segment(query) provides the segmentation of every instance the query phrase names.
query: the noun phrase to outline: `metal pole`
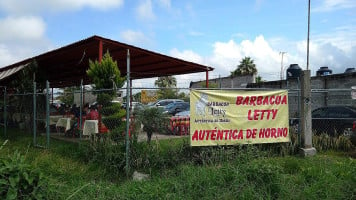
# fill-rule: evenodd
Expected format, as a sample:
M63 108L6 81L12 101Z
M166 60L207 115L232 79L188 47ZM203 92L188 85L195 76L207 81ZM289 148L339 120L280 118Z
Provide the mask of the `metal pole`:
M37 130L36 127L36 115L37 117L36 110L37 112L36 103L36 82L33 82L33 146L34 146L38 145L36 143L36 133L37 135L36 130ZM49 125L47 124L46 124L47 126Z
M130 110L129 110L131 102L130 101L130 63L130 52L128 48L127 51L127 72L126 76L127 80L126 97L126 133L125 137L126 143L126 172L127 178L129 175L129 170L130 172L129 165L129 127L130 123L129 118L130 114Z
M79 135L81 141L82 131L82 127L83 129L82 124L82 112L83 96L83 79L81 79L80 92L80 113L79 117L80 117L79 121L80 125L79 123L80 130Z
M209 80L208 69L207 67L206 74L206 88L209 88Z
M49 148L49 141L50 143L49 139L50 125L50 119L49 121L50 113L50 109L49 102L50 96L49 83L47 79L46 84L46 120L47 124L46 128L47 142L47 148Z
M286 52L280 52L281 56L281 69L280 76L280 80L283 80L283 73L284 75L283 70L284 72L283 67L283 57L285 53L286 55Z
M4 135L6 138L7 134L7 108L6 103L7 89L5 85L4 90Z
M307 70L309 70L309 43L310 27L310 0L308 0L308 27L307 42Z
M222 82L220 74L219 75L219 86L220 90L222 86Z

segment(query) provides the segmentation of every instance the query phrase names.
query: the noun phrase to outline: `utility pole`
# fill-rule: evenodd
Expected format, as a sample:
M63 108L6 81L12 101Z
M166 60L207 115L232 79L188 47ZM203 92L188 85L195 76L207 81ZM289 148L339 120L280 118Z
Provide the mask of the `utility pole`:
M283 80L283 73L284 75L283 70L284 72L283 67L283 58L284 54L288 53L286 52L279 52L279 53L281 56L281 67L280 76L280 80Z
M310 23L310 0L308 0L308 26L307 49L307 70L302 71L301 78L301 112L300 119L301 131L301 135L303 139L300 151L300 153L304 156L312 156L316 154L316 150L313 146L312 141L312 128L311 105L311 88L310 81L309 58L309 45Z

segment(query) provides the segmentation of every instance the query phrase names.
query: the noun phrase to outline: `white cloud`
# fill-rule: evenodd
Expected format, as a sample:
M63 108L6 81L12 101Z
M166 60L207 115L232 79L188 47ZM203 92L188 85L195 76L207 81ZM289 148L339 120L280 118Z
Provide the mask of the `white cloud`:
M13 14L32 14L36 13L52 11L52 12L65 11L79 10L84 7L88 7L101 10L105 10L120 7L124 4L124 0L99 0L101 1L95 0L52 0L48 1L38 0L25 0L27 1L19 0L2 0L0 3L0 9L8 13Z
M0 36L0 41L22 40L35 40L39 39L43 37L45 32L46 26L42 19L38 17L32 16L25 16L21 17L9 17L2 19L0 19L0 30L2 30L2 32Z
M121 40L127 43L142 47L145 46L150 46L152 43L151 39L148 38L145 34L140 31L127 30L120 33Z
M231 71L235 70L240 61L245 57L251 57L256 65L259 74L266 79L274 78L279 75L280 71L280 58L279 51L272 48L264 38L263 36L257 36L254 41L246 40L241 41L238 45L233 39L225 43L223 42L216 42L213 46L214 48L213 55L210 57L209 62L212 66L216 68L215 72L222 76L229 76ZM285 57L285 62L287 59Z
M15 59L12 54L11 54L6 46L2 44L0 44L0 67L3 66L7 65L13 62L15 62Z
M330 43L320 43L311 41L309 45L309 52L310 61L309 68L314 76L319 68L323 66L328 66L332 70L334 74L339 73L343 73L347 67L355 67L356 59L353 55L356 55L356 46L355 46L347 52L337 46ZM306 64L306 53L304 53L303 58L301 56L301 52L307 52L306 51L306 41L302 41L295 44L297 45L296 49L300 52L298 53L300 60L304 60ZM305 63L302 69L306 69Z
M185 50L182 52L181 52L177 49L175 48L171 50L169 54L173 57L175 57L184 60L192 62L200 63L201 64L203 63L203 59L200 55L196 53L191 50Z
M144 0L140 2L140 3L136 9L136 13L138 18L145 21L150 20L154 20L156 17L153 11L152 1L150 0Z
M345 9L355 8L356 6L356 1L352 0L323 0L318 2L320 2L320 5L318 5L314 8L311 10L314 12L328 12L336 10Z
M246 56L251 57L254 61L258 70L258 74L265 80L269 81L274 80L279 80L281 71L281 57L280 52L285 51L283 62L283 75L285 78L285 71L290 64L298 64L302 69L306 69L306 41L292 41L282 38L274 38L268 41L261 35L252 40L243 40L238 43L234 40L230 40L226 42L214 42L212 55L205 58L190 50L180 51L174 48L170 53L171 55L190 61L210 66L215 68L214 72L209 72L209 78L225 77L230 75L230 72L234 70L242 59ZM321 66L327 66L332 69L334 74L344 72L347 67L355 67L356 61L356 43L354 42L356 37L352 32L347 36L340 34L332 33L314 36L310 43L310 63L309 68L313 76ZM190 81L194 81L205 80L205 73L177 76L178 83L184 83L185 85L180 87L188 87ZM341 30L345 30L343 27Z
M183 60L201 64L209 65L205 62L203 57L196 53L191 50L185 50L181 52L177 49L175 48L170 51L169 55ZM201 73L197 73L193 74L187 74L175 76L177 80L177 87L182 88L182 87L186 88L190 86L189 85L190 81L198 81L204 79L205 79L205 74Z
M2 30L0 37L0 67L2 67L27 58L32 57L40 53L47 51L53 47L48 41L45 36L46 26L42 19L38 17L34 16L30 16L16 17L10 16L0 20L0 30Z

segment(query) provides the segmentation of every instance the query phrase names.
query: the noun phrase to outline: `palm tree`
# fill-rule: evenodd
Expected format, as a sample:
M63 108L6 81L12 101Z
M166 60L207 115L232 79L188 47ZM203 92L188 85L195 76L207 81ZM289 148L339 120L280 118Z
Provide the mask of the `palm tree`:
M233 77L239 75L244 75L255 74L257 73L257 69L255 64L254 63L253 59L252 59L249 57L244 57L240 62L240 63L235 70L231 72L231 76Z
M155 86L163 88L169 88L176 87L177 81L176 83L176 78L172 76L162 76L164 77L160 77L154 82Z
M155 86L159 87L158 96L160 98L176 98L178 90L172 88L176 88L176 86L177 82L175 77L171 76L162 76L164 77L160 77L154 82Z

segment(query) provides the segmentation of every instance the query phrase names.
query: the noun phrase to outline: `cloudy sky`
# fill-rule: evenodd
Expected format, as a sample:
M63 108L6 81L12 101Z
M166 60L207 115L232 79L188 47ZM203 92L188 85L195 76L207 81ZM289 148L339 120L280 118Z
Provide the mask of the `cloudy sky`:
M306 69L307 12L308 0L258 0L252 1L236 0L103 0L0 0L0 68L22 60L69 44L93 35L97 35L133 45L160 53L214 67L215 69L209 76L213 78L228 76L245 56L251 57L255 62L260 76L265 80L279 80L281 71L281 52L285 52L283 59L284 71L291 63L297 63L301 68ZM313 76L320 66L328 66L336 73L343 73L347 67L356 67L356 0L311 0L310 64L310 68ZM180 87L188 87L190 81L197 81L205 78L205 74L192 74L177 77ZM140 80L135 82L136 87L151 84L154 80Z

